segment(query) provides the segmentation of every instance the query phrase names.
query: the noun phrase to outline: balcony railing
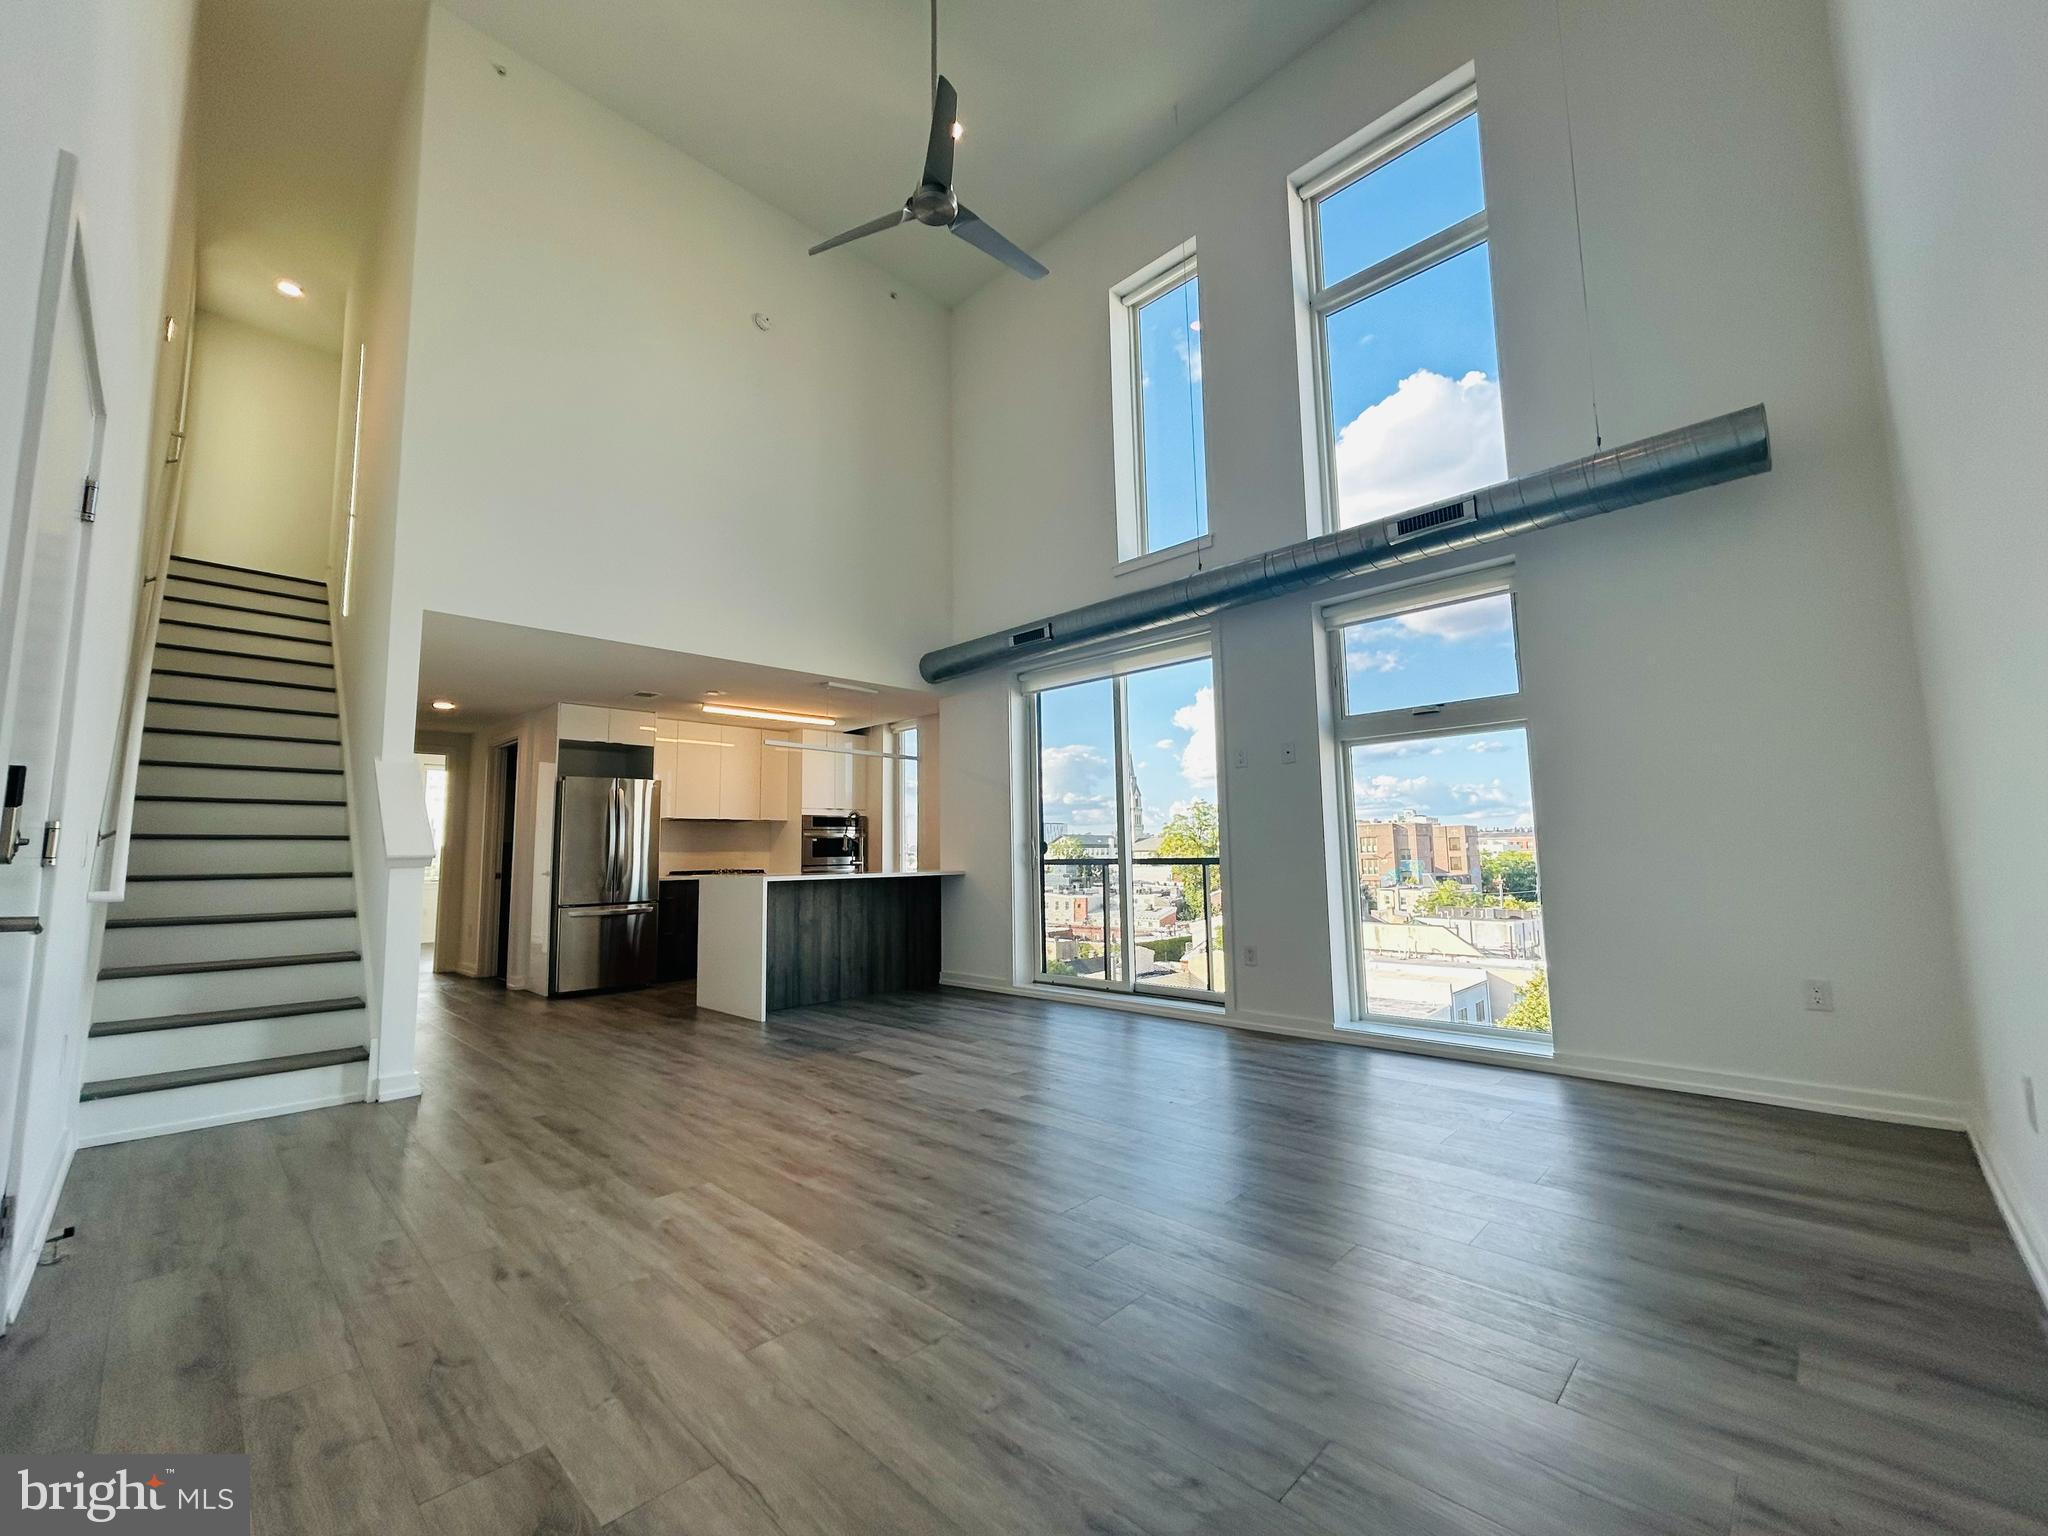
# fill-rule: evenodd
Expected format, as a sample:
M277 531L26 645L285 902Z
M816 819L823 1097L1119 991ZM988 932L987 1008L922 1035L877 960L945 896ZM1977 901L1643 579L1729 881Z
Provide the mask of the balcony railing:
M1183 994L1193 991L1219 995L1223 990L1222 966L1216 924L1221 915L1220 855L1134 856L1129 861L1135 875L1138 870L1200 869L1200 926L1188 939L1189 949L1199 946L1201 955L1198 973L1191 962L1185 981L1131 978L1134 989ZM1121 874L1122 860L1114 858L1073 858L1041 857L1042 891L1050 891L1052 871L1062 869L1082 872L1069 877L1069 893L1084 893L1100 901L1105 979L1113 983L1123 980L1115 971L1121 964L1123 949L1122 910L1117 901L1116 877ZM1151 948L1133 935L1132 950ZM1042 931L1040 944L1045 947L1048 936Z

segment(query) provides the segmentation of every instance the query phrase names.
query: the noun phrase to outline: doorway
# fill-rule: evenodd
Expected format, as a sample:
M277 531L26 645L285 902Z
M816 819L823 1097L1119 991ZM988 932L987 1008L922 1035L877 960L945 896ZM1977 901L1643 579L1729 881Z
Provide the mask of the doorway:
M417 753L434 854L424 872L421 935L422 968L431 971L438 927L449 792L449 762L446 753Z
M98 464L106 417L80 227L72 207L78 162L68 154L59 156L38 308L28 407L22 427L21 470L7 525L0 631L0 758L12 811L0 861L0 1160L0 1186L10 1207L26 1191L39 1208L54 1191L61 1167L26 1165L32 1156L49 1163L62 1139L60 1123L31 1124L76 1091L70 1009L44 1008L41 996L53 953L82 966L90 947L84 886L60 893L63 871L89 868L75 851L93 828L65 815L83 607L91 556ZM39 1245L46 1210L22 1210L0 1260L7 1278L6 1311L17 1302L15 1276L28 1274L20 1256Z
M495 914L495 928L492 944L494 959L491 975L501 983L507 980L517 797L518 743L512 740L496 748L493 776L497 826L493 843L491 909Z

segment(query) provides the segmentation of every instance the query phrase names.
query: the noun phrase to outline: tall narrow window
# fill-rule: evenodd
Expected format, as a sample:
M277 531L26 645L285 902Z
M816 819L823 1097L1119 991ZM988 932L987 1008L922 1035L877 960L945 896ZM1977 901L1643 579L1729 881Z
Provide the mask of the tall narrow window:
M1299 186L1307 223L1305 248L1319 406L1326 527L1353 527L1447 500L1507 477L1476 95L1469 82Z
M1356 1015L1368 1026L1410 1026L1500 1040L1548 1042L1551 1026L1536 829L1511 588L1499 574L1333 609L1328 612L1338 742L1345 788Z
M919 791L918 730L914 724L893 727L889 734L891 750L898 755L892 759L894 792L892 813L895 829L896 868L905 871L918 870Z
M1039 854L1039 979L1141 992L1214 998L1225 992L1224 911L1216 782L1217 745L1212 662L1205 649L1179 645L1160 652L1140 653L1100 676L1062 674L1033 682Z
M1118 471L1119 559L1128 561L1199 545L1208 534L1199 283L1193 256L1184 247L1118 289L1112 308L1112 375L1119 401L1115 438Z

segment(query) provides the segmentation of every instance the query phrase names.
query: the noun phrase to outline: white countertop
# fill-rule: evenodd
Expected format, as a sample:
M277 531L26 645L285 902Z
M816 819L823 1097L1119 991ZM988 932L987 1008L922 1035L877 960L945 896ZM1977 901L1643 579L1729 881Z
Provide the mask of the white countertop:
M736 874L722 874L718 872L679 870L660 876L664 880L692 880L713 879L760 880L766 882L898 879L962 876L964 870L944 870L823 872L802 873Z

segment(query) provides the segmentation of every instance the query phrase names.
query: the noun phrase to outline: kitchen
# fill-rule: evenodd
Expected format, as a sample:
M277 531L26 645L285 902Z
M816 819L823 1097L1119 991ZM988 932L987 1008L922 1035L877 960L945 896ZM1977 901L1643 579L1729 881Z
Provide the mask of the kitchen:
M434 970L502 979L509 988L554 997L685 982L697 1005L758 1020L778 1008L937 985L939 917L936 700L926 693L435 615L424 625L417 749L447 760L451 811L433 950Z

